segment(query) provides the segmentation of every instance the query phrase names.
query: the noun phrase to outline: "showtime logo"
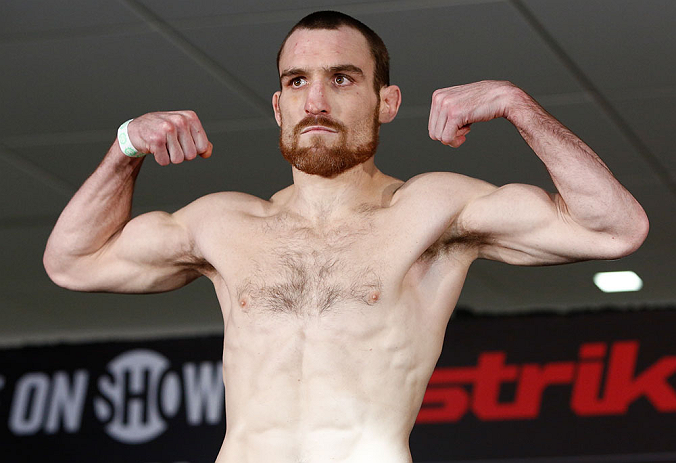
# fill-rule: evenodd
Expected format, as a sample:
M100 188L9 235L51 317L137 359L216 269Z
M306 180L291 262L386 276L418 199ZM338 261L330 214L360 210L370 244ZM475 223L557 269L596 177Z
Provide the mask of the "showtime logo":
M153 351L140 349L125 353L108 364L109 375L99 377L98 384L101 396L94 398L94 409L98 419L106 424L105 431L115 439L127 443L140 443L149 441L164 432L167 426L165 419L175 416L180 404L180 385L177 373L168 371L169 361L164 357Z
M132 444L148 442L163 433L168 427L167 420L175 416L179 410L182 396L181 378L177 372L169 370L170 362L163 356L154 351L143 349L136 349L125 353L112 360L107 366L109 374L99 378L98 384L101 395L94 399L95 414L100 421L106 423L105 430L112 437L121 442ZM187 416L188 423L192 425L201 424L203 412L206 415L206 421L211 424L217 423L222 417L224 394L220 368L216 369L212 362L203 362L198 372L196 364L186 363L183 368ZM208 403L201 399L208 397Z
M510 365L505 363L506 353L501 351L480 353L476 367L437 368L431 378L423 400L423 404L416 423L456 422L470 411L482 421L532 419L539 417L544 392L547 387L555 385L572 385L570 408L578 416L626 415L630 404L643 397L658 411L663 413L676 411L676 392L668 381L676 372L676 356L664 356L637 375L635 370L639 349L639 341L619 341L613 343L606 362L608 347L606 343L588 343L581 345L577 361L554 362L543 364ZM500 387L509 383L517 385L513 402L499 402Z
M92 401L95 416L104 426L105 432L114 439L126 444L140 444L155 439L168 428L168 421L177 415L183 402L188 425L216 424L221 420L224 412L224 393L221 362L184 363L179 371L170 370L171 364L168 359L154 351L146 349L135 349L123 353L109 362L106 373L98 377L97 383L98 389ZM47 434L54 434L60 431L75 433L81 430L83 413L88 396L90 373L81 368L72 374L62 371L54 372L51 376L42 372L28 372L18 379L11 404L8 426L14 435L34 435L41 431Z

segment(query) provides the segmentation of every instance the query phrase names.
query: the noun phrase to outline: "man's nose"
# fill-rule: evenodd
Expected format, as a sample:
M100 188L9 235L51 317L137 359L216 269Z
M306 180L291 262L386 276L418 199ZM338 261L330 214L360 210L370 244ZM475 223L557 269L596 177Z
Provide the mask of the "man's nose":
M317 115L318 114L328 114L330 110L329 104L325 93L325 89L321 82L313 82L308 90L304 109L307 114Z

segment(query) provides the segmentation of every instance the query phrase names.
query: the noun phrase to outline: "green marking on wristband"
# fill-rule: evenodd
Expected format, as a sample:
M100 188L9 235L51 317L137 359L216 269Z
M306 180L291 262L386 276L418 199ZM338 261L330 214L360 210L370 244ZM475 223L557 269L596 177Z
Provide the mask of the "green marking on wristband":
M125 155L129 157L143 157L146 153L139 154L137 148L136 150L131 141L127 132L127 128L129 124L133 119L130 119L121 125L118 130L118 141L120 148Z

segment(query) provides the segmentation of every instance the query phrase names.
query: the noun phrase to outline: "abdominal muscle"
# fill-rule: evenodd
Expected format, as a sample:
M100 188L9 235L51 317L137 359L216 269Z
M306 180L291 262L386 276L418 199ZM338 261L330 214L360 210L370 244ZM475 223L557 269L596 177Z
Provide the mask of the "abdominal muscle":
M233 307L226 322L224 350L224 371L227 411L227 433L216 463L299 463L332 462L411 463L408 441L426 386L440 351L443 333L433 336L421 331L414 308L407 304L389 301L384 297L377 304L369 305L350 302L319 315L267 313L252 308Z

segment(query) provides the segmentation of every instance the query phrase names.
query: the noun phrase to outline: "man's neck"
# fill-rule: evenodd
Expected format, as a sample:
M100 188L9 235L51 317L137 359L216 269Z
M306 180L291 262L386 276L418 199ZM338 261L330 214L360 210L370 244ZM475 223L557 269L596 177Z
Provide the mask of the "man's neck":
M286 207L310 220L329 220L350 214L356 208L375 199L380 200L380 187L385 176L377 169L372 158L367 161L351 169L332 178L327 178L316 175L307 174L293 167L293 175L294 183L291 189L291 193L285 203Z

